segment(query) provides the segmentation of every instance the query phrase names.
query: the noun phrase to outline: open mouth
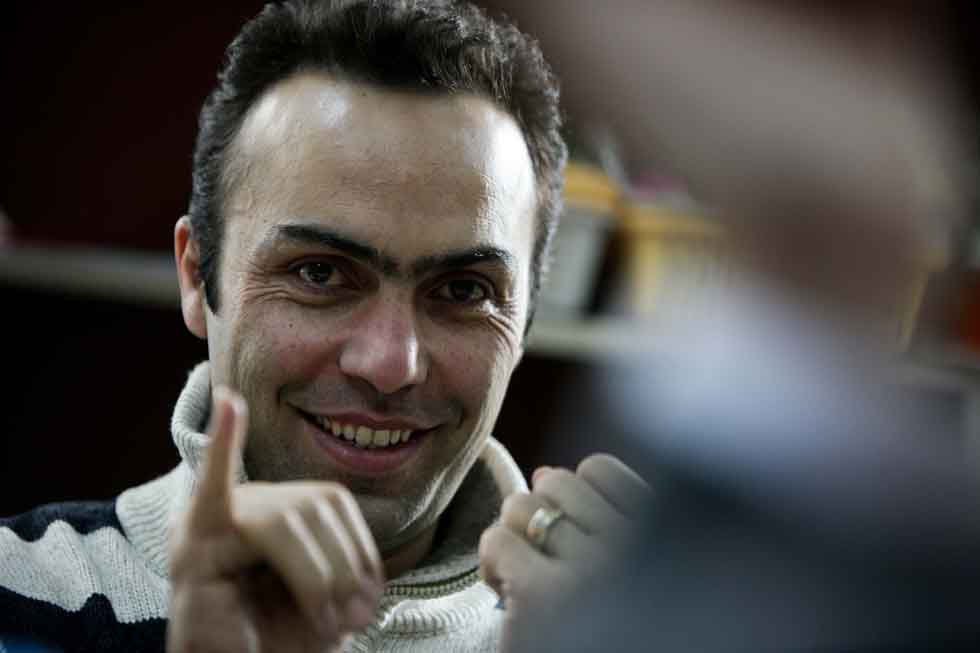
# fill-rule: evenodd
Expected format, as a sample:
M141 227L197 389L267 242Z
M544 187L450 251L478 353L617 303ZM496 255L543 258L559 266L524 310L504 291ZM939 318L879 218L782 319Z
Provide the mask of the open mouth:
M299 411L305 420L342 443L361 449L399 449L410 443L414 437L417 440L424 435L436 429L413 430L409 429L376 429L363 425L358 425L308 413L304 411Z

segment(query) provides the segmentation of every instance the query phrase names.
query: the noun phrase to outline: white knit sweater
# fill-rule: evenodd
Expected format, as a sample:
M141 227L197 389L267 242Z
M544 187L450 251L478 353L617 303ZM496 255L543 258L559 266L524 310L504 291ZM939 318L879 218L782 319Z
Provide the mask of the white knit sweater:
M389 652L458 651L495 651L499 642L502 613L496 609L497 597L478 576L477 543L482 532L498 517L502 496L527 488L522 473L502 445L492 438L442 518L443 537L421 566L389 582L373 625L350 639L344 650ZM209 441L201 431L208 418L211 399L208 363L202 363L193 371L173 413L172 435L183 460L170 474L122 493L115 506L126 537L143 563L125 571L113 601L138 604L113 609L138 613L143 618L166 617L169 591L167 556L167 532L176 517L185 509Z

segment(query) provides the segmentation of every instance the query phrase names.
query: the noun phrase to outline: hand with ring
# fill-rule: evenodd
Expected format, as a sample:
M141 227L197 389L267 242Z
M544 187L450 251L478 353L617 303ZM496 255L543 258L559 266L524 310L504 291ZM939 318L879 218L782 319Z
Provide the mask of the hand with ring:
M484 532L480 544L481 574L505 602L508 622L529 612L542 615L578 583L586 582L592 573L600 573L604 562L615 552L650 498L650 487L635 472L615 457L598 453L583 460L575 471L560 468L542 467L533 472L531 492L512 494L505 499L499 523Z

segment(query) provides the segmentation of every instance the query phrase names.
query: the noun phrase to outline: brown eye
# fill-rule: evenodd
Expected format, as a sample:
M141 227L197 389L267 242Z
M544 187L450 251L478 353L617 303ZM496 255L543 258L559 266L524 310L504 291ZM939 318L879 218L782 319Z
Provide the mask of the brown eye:
M300 266L297 271L301 279L308 284L316 286L328 286L332 280L337 281L336 267L326 262L308 262Z
M458 303L472 304L486 300L490 296L486 286L477 281L469 279L459 279L450 281L441 286L437 291L437 295L442 299Z

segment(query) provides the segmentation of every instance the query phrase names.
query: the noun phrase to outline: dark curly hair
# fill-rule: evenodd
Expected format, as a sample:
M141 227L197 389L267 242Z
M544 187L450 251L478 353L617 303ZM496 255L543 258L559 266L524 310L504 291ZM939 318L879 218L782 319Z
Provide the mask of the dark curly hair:
M483 10L466 2L449 0L291 0L266 5L259 15L246 24L228 48L217 84L202 107L193 159L193 182L189 213L194 235L200 251L200 268L209 306L216 312L219 306L217 275L224 227L222 209L229 149L251 105L271 86L301 70L316 70L380 86L427 93L470 92L490 100L513 116L523 133L534 168L537 190L537 223L533 253L528 327L531 321L560 210L566 147L560 134L561 119L557 81L536 43L506 19L491 19Z

